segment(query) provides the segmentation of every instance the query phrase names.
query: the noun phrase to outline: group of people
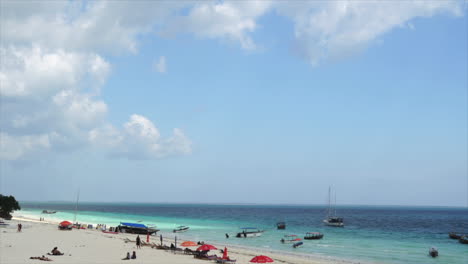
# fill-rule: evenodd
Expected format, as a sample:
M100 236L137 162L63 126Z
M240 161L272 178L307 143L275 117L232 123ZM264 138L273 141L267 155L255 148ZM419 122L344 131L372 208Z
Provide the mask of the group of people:
M126 257L121 260L137 259L136 258L136 253L134 250L133 253L130 257L130 253L128 251Z

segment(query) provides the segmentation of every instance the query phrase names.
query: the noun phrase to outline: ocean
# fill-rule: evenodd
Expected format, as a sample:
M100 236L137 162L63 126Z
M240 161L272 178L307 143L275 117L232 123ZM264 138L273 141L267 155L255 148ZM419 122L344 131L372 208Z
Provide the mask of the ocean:
M169 237L177 235L179 240L188 239L196 241L215 242L260 248L266 250L303 255L308 254L327 259L343 259L356 262L400 264L415 263L443 263L464 264L468 263L468 246L448 237L448 233L452 231L468 233L468 208L432 207L364 206L337 206L337 215L344 218L345 228L327 227L322 224L326 210L326 206L262 205L223 205L201 204L150 204L128 203L96 203L80 202L76 216L78 223L99 223L115 226L122 222L139 222L157 226L163 235ZM44 216L48 219L73 221L75 213L75 203L55 202L44 203L32 202L20 202L22 209L14 214L39 218ZM295 249L289 244L280 244L280 239L287 234L295 234L302 238L306 232L320 232L324 234L324 238L320 240L304 240L304 246ZM235 234L240 231L240 227L255 227L265 230L264 234L257 238L236 238ZM189 232L175 234L170 231L180 225L190 226ZM439 257L434 259L428 256L428 250L432 245L439 249ZM276 230L276 223L280 221L285 221L287 225L286 230ZM57 210L56 214L41 214L45 210ZM226 232L231 236L228 240L225 236Z

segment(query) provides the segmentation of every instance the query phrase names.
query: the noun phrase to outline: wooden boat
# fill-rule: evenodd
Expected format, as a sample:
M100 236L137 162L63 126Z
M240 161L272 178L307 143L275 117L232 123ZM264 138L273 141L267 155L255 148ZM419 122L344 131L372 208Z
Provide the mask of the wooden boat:
M462 236L459 240L460 243L464 244L468 244L468 236L464 235L466 236Z
M337 227L344 227L344 219L341 217L337 217L336 214L336 193L335 196L335 204L332 209L331 198L331 189L329 186L328 199L328 203L327 218L322 221L328 226Z
M434 258L438 256L438 252L437 248L433 247L432 246L429 250L429 255Z
M303 239L298 238L298 236L296 235L284 235L284 237L279 241L282 243L296 243L302 240Z
M296 248L303 245L303 242L298 242L294 244L293 243L293 248Z
M322 239L324 235L322 233L316 232L307 232L305 237L304 238L304 239L309 240L311 240Z
M284 222L279 222L275 225L277 225L277 229L286 229L286 223Z
M459 239L463 236L468 235L466 234L460 233L450 232L449 235L450 238L455 239Z
M57 211L53 211L43 210L42 213L45 214L55 214L56 212Z
M242 232L237 233L236 237L239 238L256 237L257 237L261 236L264 231L254 227L244 227Z
M143 224L135 223L125 223L121 222L119 226L116 227L117 231L125 233L142 234L147 234L149 233L151 235L155 234L155 233L160 230L152 227L149 227Z
M190 227L184 226L179 226L173 230L174 233L183 232L187 231L189 228Z

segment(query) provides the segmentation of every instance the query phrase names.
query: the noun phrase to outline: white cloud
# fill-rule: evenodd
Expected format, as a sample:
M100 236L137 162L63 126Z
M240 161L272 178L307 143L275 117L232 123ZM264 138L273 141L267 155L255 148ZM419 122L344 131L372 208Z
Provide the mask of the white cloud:
M130 120L123 125L123 129L119 130L109 125L95 129L89 132L89 140L95 144L100 145L107 148L111 156L118 157L125 157L131 159L158 159L174 155L183 155L191 153L191 142L180 129L175 128L172 136L166 138L162 138L159 131L152 121L143 116L134 114L130 118Z
M166 73L167 71L166 59L165 56L160 56L158 60L156 60L153 64L153 69L157 72L162 73Z
M294 21L296 44L296 50L314 65L330 59L342 58L361 50L378 38L392 29L405 26L412 19L419 17L430 17L436 14L443 13L457 15L461 14L462 5L460 1L356 1L341 1L286 3L279 3L276 7L279 13L290 18Z
M107 121L108 105L98 97L113 67L104 57L123 52L138 52L138 37L159 31L167 34L188 33L201 38L226 40L237 44L244 49L255 49L254 33L260 28L259 19L270 12L289 18L294 24L295 50L312 64L317 65L331 59L342 58L361 50L386 33L398 27L410 27L412 19L420 17L430 17L438 14L463 15L463 1L343 1L280 2L276 1L136 1L0 1L0 93L2 97L0 126L1 132L0 154L2 159L18 159L37 153L97 144L103 145L110 153L131 158L156 158L191 153L191 142L180 129L174 129L172 135L163 138L152 121L140 115L133 115L120 130ZM163 73L167 72L166 58L162 55L153 65L154 70Z
M192 33L200 37L226 39L240 43L241 47L245 49L253 49L257 46L248 34L255 31L257 27L256 19L257 19L268 11L271 5L271 1L226 1L222 2L216 1L211 1L207 2L202 2L194 6L190 11L188 15L179 17L173 24L168 26L168 31L181 32L185 32Z

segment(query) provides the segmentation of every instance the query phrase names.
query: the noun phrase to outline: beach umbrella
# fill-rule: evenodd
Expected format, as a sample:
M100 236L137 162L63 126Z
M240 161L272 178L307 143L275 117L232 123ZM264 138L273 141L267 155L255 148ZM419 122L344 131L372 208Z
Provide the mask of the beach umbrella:
M223 253L223 255L222 259L226 260L227 258L228 260L228 256L227 249L225 246Z
M216 250L217 248L212 245L206 244L205 244L201 246L196 249L196 251L205 251L212 250Z
M261 255L259 256L257 256L250 260L250 262L255 263L263 263L274 262L274 260L267 256Z
M190 247L197 246L197 243L192 241L185 241L181 243L181 246L184 247Z
M66 221L62 221L59 225L62 227L67 227L74 224L70 223L72 222Z

